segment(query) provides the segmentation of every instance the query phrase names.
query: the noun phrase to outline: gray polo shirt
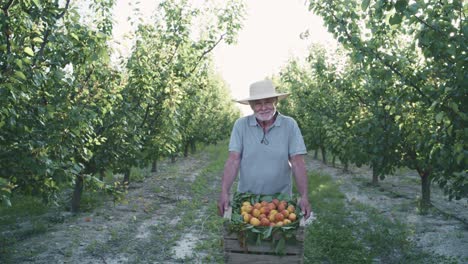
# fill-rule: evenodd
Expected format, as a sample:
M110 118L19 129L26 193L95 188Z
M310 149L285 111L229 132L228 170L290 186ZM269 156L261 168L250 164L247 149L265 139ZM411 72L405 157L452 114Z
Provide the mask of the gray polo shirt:
M264 134L263 129L258 123L254 115L243 117L237 120L234 125L231 135L229 146L229 151L241 153L240 172L238 187L238 192L251 192L257 194L273 194L278 192L292 194L292 187L291 166L289 162L289 158L295 155L307 153L305 145L299 128L296 121L292 118L278 113L275 122L269 129L265 135L268 145L261 143Z

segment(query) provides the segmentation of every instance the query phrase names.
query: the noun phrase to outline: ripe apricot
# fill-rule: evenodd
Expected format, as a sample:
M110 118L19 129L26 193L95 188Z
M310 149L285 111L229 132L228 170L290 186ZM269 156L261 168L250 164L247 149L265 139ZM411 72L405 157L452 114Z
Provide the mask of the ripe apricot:
M273 198L272 203L276 205L274 206L278 206L280 201L278 199L274 199Z
M257 209L259 209L263 206L259 203L255 203L253 207Z
M241 211L243 211L249 213L252 211L252 206L250 205L244 205L241 207Z
M261 214L259 209L255 208L252 210L252 215L255 217L257 217Z
M288 205L287 209L289 212L290 213L294 213L295 212L295 208L294 205Z
M276 205L274 203L270 203L266 206L271 210L272 210L276 209Z
M270 209L267 205L266 207L261 207L260 210L261 213L264 214L268 215L270 211Z
M243 219L245 223L249 223L252 217L250 214L247 213L243 215Z
M266 218L262 218L260 221L262 226L269 226L270 225L270 221Z
M295 213L290 213L288 217L288 219L292 221L293 223L297 218L297 217Z
M276 221L275 214L270 214L268 217L268 218L270 221L271 222L275 222Z
M289 215L289 211L288 210L284 210L280 212L282 213L280 214L283 214L286 219Z
M280 212L286 209L286 204L281 202L277 207L277 210Z
M253 216L250 220L250 224L254 226L256 226L260 225L260 220L258 218L254 217Z
M290 224L291 222L291 220L287 219L286 219L283 221L284 225Z
M284 215L280 213L276 213L278 214L275 214L275 218L277 222L284 220Z
M242 204L243 206L250 205L252 204L248 201L244 201Z

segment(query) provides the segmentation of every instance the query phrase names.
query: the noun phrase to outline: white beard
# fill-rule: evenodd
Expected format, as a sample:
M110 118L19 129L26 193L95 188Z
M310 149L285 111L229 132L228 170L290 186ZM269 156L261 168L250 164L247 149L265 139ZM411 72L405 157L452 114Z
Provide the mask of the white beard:
M264 114L263 116L257 113L256 112L255 116L258 120L263 122L271 120L274 116L276 111L272 111L272 113L266 116Z

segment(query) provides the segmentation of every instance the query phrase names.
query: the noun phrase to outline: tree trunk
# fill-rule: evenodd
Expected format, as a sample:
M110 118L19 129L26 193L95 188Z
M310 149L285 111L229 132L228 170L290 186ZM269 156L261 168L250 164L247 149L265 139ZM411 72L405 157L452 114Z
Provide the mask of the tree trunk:
M196 144L195 140L193 140L190 142L190 146L191 154L195 154L196 152Z
M377 186L379 185L379 178L376 170L374 166L372 168L372 185Z
M314 159L318 159L318 149L315 149L314 154Z
M431 206L431 202L430 195L431 194L430 189L431 185L430 180L430 171L418 171L419 174L421 178L422 196L420 204L422 211L424 212Z
M348 171L349 173L349 162L347 161L344 162L344 167L343 172L347 173Z
M335 166L336 162L336 157L334 154L332 157L332 167L337 167Z
M80 204L83 188L83 175L77 175L75 181L74 191L73 191L71 203L71 212L74 213L78 213L80 209Z
M124 172L123 185L124 185L128 186L129 182L130 174L130 169L126 169Z
M171 163L175 163L176 161L176 155L171 155Z
M157 160L153 160L152 165L151 173L152 172L157 172Z
M184 147L184 155L183 153L184 157L188 157L189 147L189 143L186 143Z
M104 169L100 169L99 172L99 178L102 182L104 180L105 176L105 170Z
M326 153L326 149L323 147L321 147L322 159L324 164L327 164Z

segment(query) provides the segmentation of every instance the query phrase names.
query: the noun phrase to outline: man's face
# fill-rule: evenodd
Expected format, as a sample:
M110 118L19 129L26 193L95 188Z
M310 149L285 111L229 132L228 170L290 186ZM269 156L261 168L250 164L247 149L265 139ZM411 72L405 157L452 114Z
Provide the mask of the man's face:
M254 112L256 118L260 121L268 121L272 119L276 111L276 107L277 99L276 97L272 98L269 98L251 101L250 100L250 105L252 109Z

